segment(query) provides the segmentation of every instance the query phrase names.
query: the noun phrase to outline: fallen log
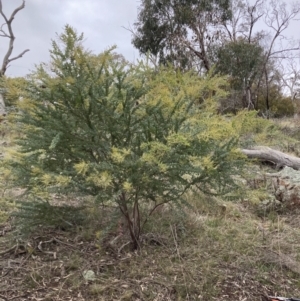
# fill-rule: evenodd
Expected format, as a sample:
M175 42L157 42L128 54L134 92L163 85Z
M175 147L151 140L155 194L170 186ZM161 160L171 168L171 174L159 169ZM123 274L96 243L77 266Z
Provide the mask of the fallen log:
M278 151L268 147L263 146L259 146L252 149L243 149L240 151L248 157L248 158L252 158L270 162L276 165L277 168L280 168L286 166L290 167L296 170L300 170L300 158Z

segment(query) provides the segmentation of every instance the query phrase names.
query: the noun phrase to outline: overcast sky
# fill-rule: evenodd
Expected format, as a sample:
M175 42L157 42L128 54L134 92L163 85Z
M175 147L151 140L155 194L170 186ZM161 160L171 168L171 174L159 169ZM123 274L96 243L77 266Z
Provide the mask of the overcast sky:
M96 54L115 44L118 46L117 52L122 53L129 61L135 61L139 56L138 52L131 44L131 33L122 27L131 27L136 20L138 9L140 2L139 0L26 0L26 8L18 12L13 22L13 29L16 37L13 55L14 57L27 48L31 49L22 58L12 62L6 73L9 76L22 76L28 74L30 70L34 70L36 64L49 61L49 50L51 47L51 39L55 39L57 33L62 33L65 24L69 24L80 32L84 32L86 40L84 45ZM2 0L4 13L9 17L13 10L17 7L22 4L22 0ZM0 38L0 57L2 65L2 59L7 50L8 44L8 38ZM294 23L287 33L296 39L300 38L299 30L300 20L298 24ZM286 0L287 4L293 2L293 0Z
M131 44L131 33L121 26L127 27L132 26L137 17L137 9L139 5L139 0L26 0L25 8L18 12L13 22L13 29L16 37L14 50L12 58L27 48L31 49L23 57L12 62L6 73L9 76L23 76L35 69L35 64L49 61L49 49L51 49L51 40L56 38L56 33L62 33L64 26L68 24L75 28L79 33L84 32L85 40L84 45L90 50L95 53L99 53L113 45L118 45L117 52L122 53L128 60L133 61L139 56L138 52ZM22 4L22 0L2 0L3 8L4 13L9 17L14 9ZM1 63L8 46L8 39L0 36L0 55Z

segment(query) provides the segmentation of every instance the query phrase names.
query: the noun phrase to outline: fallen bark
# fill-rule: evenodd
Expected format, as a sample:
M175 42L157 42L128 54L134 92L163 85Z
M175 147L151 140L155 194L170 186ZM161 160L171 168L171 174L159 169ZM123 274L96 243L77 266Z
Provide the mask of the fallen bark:
M296 170L300 170L300 158L269 148L270 147L258 146L260 147L256 147L253 149L242 149L241 152L247 156L249 158L253 158L261 160L270 162L276 165L277 169L278 168L286 166L290 167Z

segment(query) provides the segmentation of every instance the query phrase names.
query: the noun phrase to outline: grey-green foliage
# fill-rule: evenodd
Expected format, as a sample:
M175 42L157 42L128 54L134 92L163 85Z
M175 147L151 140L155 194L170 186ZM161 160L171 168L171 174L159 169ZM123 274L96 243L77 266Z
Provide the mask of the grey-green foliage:
M87 218L85 215L85 207L76 207L69 205L63 205L55 206L44 200L38 199L32 199L30 198L26 200L22 199L17 202L17 210L14 211L12 215L16 217L16 227L20 234L30 234L36 229L40 227L53 227L58 228L63 230L68 229L75 229L77 225L82 225Z
M92 196L98 202L116 205L125 217L134 247L138 247L141 226L147 217L139 215L141 207L150 209L150 215L159 205L168 202L182 202L181 198L185 191L194 187L209 193L225 193L235 188L235 184L231 176L237 174L237 168L243 161L236 151L238 135L234 128L234 124L215 114L217 98L224 94L222 87L225 79L208 76L202 79L190 72L183 74L171 68L162 69L158 74L143 64L133 66L111 50L96 56L86 51L82 45L83 36L78 34L71 27L66 26L64 33L59 36L59 42L52 42L50 72L42 63L33 74L24 91L24 99L19 106L20 111L14 116L14 123L19 125L20 137L16 142L19 151L9 163L14 173L15 184L27 188L27 192L34 198L51 201L52 193ZM198 105L201 97L203 105Z

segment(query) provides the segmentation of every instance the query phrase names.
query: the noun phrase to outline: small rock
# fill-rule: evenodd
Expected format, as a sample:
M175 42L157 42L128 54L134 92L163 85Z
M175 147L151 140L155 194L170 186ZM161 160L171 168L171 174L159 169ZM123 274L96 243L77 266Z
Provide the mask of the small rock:
M86 270L83 272L83 276L86 281L95 281L96 279L96 277L94 271L90 270Z

